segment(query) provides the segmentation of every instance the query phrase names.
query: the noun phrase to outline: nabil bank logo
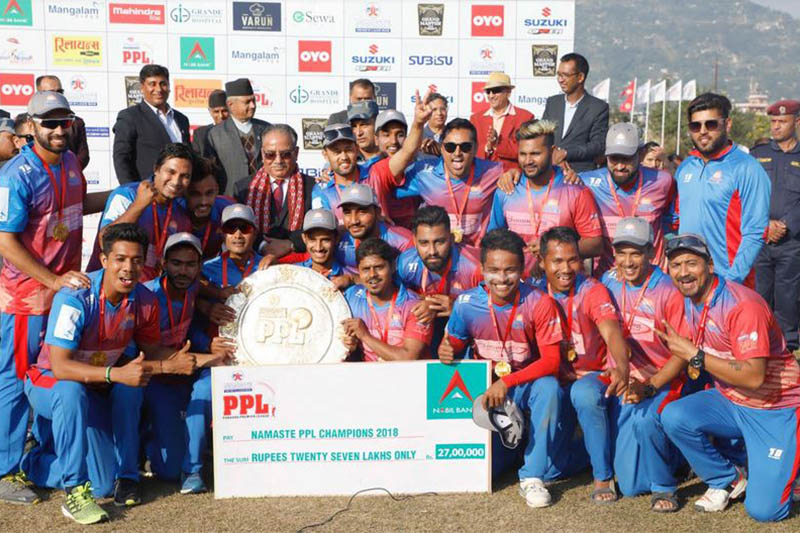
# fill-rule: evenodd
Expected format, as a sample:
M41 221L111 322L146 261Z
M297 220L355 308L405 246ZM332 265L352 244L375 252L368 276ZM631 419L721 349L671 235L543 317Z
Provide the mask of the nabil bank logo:
M485 390L487 377L486 363L472 363L449 365L432 363L427 366L427 419L452 419L471 418L474 398Z
M215 66L214 37L198 37L182 36L180 40L181 68L185 70L214 70Z

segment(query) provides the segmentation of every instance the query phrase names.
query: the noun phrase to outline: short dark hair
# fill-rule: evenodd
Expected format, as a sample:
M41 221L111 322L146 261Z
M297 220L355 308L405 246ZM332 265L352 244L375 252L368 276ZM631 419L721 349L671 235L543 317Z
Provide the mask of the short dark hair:
M15 134L19 134L20 131L23 125L31 119L31 116L26 112L17 114L14 120L14 124Z
M369 256L375 255L387 261L388 263L393 264L398 254L397 250L382 239L376 237L372 237L363 241L358 248L356 252L356 263L360 264L363 259Z
M421 225L434 226L443 225L449 234L451 226L449 217L446 210L439 206L426 206L419 209L413 217L411 226L412 232L416 233L417 228Z
M540 238L540 243L539 250L542 257L546 256L548 244L552 241L561 243L572 244L577 248L580 237L578 233L573 228L565 226L558 226L549 229L542 234Z
M361 78L354 80L349 83L349 91L351 94L354 87L359 87L371 90L374 96L376 93L376 87L374 83L370 80L366 78Z
M275 123L267 126L263 131L261 136L262 140L267 137L270 133L275 132L279 132L284 134L289 137L293 147L297 147L298 140L298 136L296 131L290 125L281 123Z
M442 132L441 136L442 142L452 130L465 129L470 131L472 143L477 144L477 132L475 127L469 120L461 118L455 118L447 122Z
M655 148L659 148L660 146L661 145L657 142L653 141L648 141L647 143L643 144L640 148L640 153L643 155L647 154L647 153Z
M154 169L158 169L166 160L174 158L185 159L194 165L195 154L189 145L182 143L167 143L159 153L154 165Z
M108 256L117 241L135 242L141 245L143 255L145 254L149 243L148 236L144 229L137 224L133 223L119 223L110 225L105 228L101 239L102 243L102 251L104 255Z
M214 177L214 178L221 187L220 178L221 172L219 166L215 160L210 158L206 158L201 156L195 152L192 167L192 174L190 179L190 183L196 183L201 181L210 175Z
M718 110L723 118L728 118L732 107L729 99L723 95L707 92L698 96L693 100L692 100L687 109L687 116L690 121L692 116L695 112L714 109Z
M426 100L425 99L425 104L430 104L434 101L438 99L438 100L442 100L445 104L446 108L448 105L448 101L446 97L439 93L435 92L431 94L430 94Z
M576 70L580 73L584 73L584 78L588 77L589 71L589 64L587 60L583 55L576 53L568 53L561 57L561 62L574 62L576 66Z
M487 232L480 242L480 259L482 264L486 263L487 256L489 252L497 250L507 251L517 256L522 266L525 261L524 255L525 243L523 239L516 233L507 229L502 229L498 228Z
M149 64L142 67L139 74L139 79L140 83L144 83L147 78L154 77L163 77L169 80L169 72L168 68L161 65L153 64Z

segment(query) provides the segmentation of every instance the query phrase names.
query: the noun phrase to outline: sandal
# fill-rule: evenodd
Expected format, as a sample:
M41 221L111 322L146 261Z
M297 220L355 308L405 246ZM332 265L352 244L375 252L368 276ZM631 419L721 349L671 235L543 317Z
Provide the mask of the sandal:
M656 492L651 494L651 510L655 512L666 513L677 512L679 509L679 503L675 492ZM657 508L656 504L662 501L668 502L673 506L670 508Z
M608 487L596 488L592 491L590 498L595 504L602 505L612 504L616 502L618 498L618 495L615 488L614 480L610 479ZM613 499L607 500L598 499L597 496L609 494L613 495Z

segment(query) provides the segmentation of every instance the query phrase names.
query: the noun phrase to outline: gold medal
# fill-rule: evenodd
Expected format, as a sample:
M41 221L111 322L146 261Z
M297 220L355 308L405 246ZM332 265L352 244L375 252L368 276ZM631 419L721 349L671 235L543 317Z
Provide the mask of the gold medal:
M53 230L53 238L58 241L65 242L69 235L69 229L64 223L59 221L56 225Z
M101 367L106 366L107 361L107 357L105 352L101 351L97 351L92 353L89 360L89 364L93 366Z
M463 237L463 232L462 228L458 227L454 227L451 232L456 243L460 243L462 241Z
M687 373L691 380L696 380L698 379L700 375L700 371L696 368L690 366L688 367L687 368Z
M511 373L512 369L509 363L505 361L500 361L496 363L494 370L495 374L499 379Z
M576 350L571 345L567 350L567 360L570 362L574 362L577 360L578 356Z

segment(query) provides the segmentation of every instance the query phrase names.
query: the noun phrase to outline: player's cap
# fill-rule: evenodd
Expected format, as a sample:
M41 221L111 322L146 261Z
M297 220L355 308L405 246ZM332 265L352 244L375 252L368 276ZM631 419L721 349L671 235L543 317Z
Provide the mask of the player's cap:
M380 131L383 127L392 122L400 122L406 129L408 126L405 116L402 112L392 109L388 109L380 112L377 116L375 126L375 131Z
M379 203L373 191L368 185L361 183L355 183L346 188L341 194L340 207L347 204L353 204L363 206L379 206Z
M669 257L680 251L687 251L702 256L707 260L711 259L711 255L704 238L699 235L691 233L683 233L667 240L665 253Z
M614 124L609 128L606 138L606 146L605 155L621 155L629 157L637 153L639 146L639 131L637 126L628 122Z
M35 93L28 102L27 111L32 117L41 117L55 110L66 110L72 112L68 101L64 95L54 91L41 91Z
M652 226L644 218L638 217L625 217L618 222L612 243L614 246L622 244L631 244L638 247L642 247L653 244L654 240L654 236Z
M195 249L202 259L203 252L202 251L202 246L198 238L189 232L178 232L169 236L165 244L163 252L163 257L166 258L167 253L172 247L183 244L188 245Z
M248 222L254 226L257 226L255 215L251 207L246 205L236 203L238 204L231 204L224 208L221 219L221 224L223 225L232 220L242 220Z
M513 89L515 86L511 82L510 76L503 72L491 72L484 86L484 91L489 89L496 88L509 88Z
M326 209L311 209L305 215L303 225L303 233L315 229L322 229L332 231L336 231L337 227L337 220L333 213Z
M800 112L800 101L784 99L776 102L767 108L767 115L775 116L786 115L798 115Z
M379 110L377 104L374 100L365 100L349 104L347 108L347 119L350 123L354 120L370 120L375 118L378 114Z
M524 432L524 420L519 409L513 401L507 398L501 406L493 408L487 409L483 406L484 393L475 398L473 405L473 422L480 427L499 433L502 443L506 448L513 449L517 448L523 438Z
M0 118L0 132L7 132L15 135L15 130L14 125L15 123L13 119L7 118Z
M356 141L352 128L347 124L329 124L323 131L324 138L323 143L323 148L324 148L340 140L347 140L355 143Z

